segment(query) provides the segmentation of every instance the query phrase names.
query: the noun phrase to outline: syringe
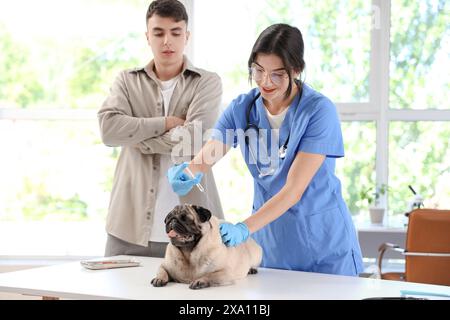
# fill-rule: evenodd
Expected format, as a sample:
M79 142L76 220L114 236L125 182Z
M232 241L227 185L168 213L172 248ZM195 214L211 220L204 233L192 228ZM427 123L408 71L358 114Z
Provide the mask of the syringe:
M195 177L191 170L190 171L189 167L186 167L185 169L187 173L191 176L191 178L195 179ZM196 184L196 185L199 190L199 191L204 192L205 192L205 190L201 184L199 183Z

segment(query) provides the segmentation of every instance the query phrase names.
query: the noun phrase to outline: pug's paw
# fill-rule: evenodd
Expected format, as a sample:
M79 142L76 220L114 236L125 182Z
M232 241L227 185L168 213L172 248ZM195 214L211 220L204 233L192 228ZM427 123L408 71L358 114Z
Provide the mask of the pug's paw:
M164 286L169 282L167 281L159 278L155 278L151 280L151 284L155 287L160 287Z
M197 279L191 282L189 286L190 289L200 289L205 288L210 286L210 282L202 278L198 279Z
M257 272L258 272L256 268L250 268L248 272L248 274L254 275L252 274L257 274Z

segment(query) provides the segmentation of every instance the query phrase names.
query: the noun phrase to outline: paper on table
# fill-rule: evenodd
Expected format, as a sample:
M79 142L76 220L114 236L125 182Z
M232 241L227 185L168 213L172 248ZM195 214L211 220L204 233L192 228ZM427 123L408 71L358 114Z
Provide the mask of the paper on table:
M94 270L109 269L116 268L133 267L140 266L140 262L132 259L110 259L108 260L86 260L80 261L80 264L84 267L88 269Z

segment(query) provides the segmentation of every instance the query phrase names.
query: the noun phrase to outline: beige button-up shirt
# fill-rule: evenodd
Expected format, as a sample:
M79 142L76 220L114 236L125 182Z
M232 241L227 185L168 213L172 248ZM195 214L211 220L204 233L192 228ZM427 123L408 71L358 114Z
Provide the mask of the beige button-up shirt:
M109 146L118 146L122 147L116 168L106 224L106 232L128 242L144 246L148 245L154 213L159 174L160 154L170 155L178 163L191 160L205 141L202 137L204 132L213 127L219 115L222 92L222 86L220 78L217 74L193 67L184 56L184 65L168 107L168 115L187 119L184 125L165 132L165 122L160 83L153 70L155 65L153 59L146 67L122 71L115 80L109 94L98 113L101 136L104 143ZM217 189L211 170L205 174L201 182L207 192L201 193L195 186L186 196L180 197L180 203L189 203L199 205L209 209L217 217L224 218Z

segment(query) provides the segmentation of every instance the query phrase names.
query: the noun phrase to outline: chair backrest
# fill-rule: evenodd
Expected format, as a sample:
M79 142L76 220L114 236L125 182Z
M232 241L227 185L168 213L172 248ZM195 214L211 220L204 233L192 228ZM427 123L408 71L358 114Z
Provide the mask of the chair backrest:
M435 253L450 253L450 210L424 209L416 209L410 213L406 239L406 252L412 252ZM405 256L405 280L411 282L415 282L450 286L450 257L411 256Z

